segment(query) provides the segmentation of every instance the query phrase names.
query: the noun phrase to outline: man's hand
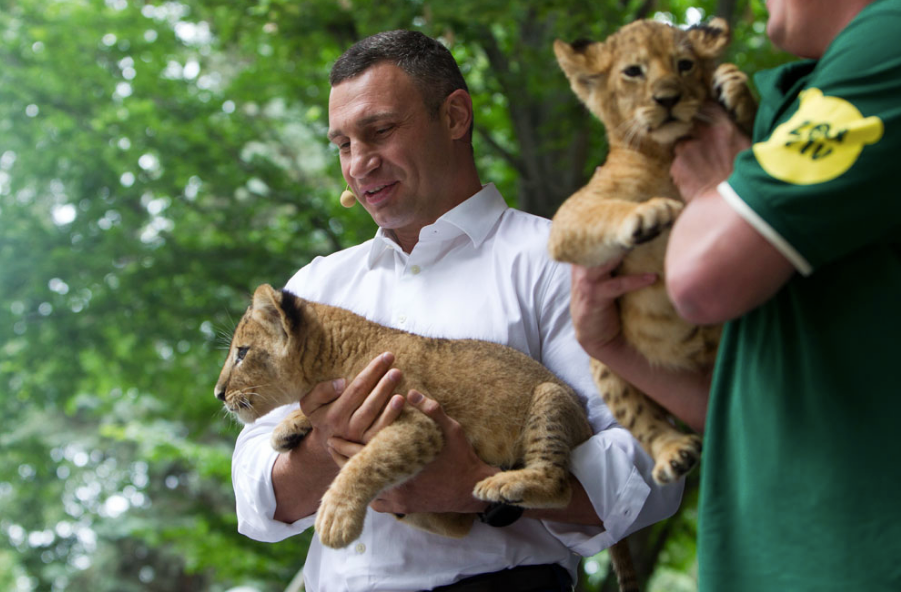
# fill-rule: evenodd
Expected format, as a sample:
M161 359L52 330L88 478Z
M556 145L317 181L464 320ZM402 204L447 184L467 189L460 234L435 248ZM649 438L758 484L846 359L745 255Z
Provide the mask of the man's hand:
M690 202L697 196L714 188L729 177L734 167L734 160L738 153L751 146L750 139L743 133L720 105L713 103L706 103L702 109L702 114L706 122L696 124L691 138L679 142L675 147L675 159L671 167L671 175L685 202Z
M314 387L300 402L301 408L313 425L313 429L296 448L278 456L272 470L273 486L277 505L274 518L289 524L314 512L322 496L338 471L325 442L335 434L360 442L382 427L391 423L403 407L404 399L399 395L391 398L402 376L399 370L390 369L395 357L388 352L376 358L346 386L344 378L325 382Z
M486 464L476 454L459 423L445 414L438 403L416 391L410 391L407 398L408 403L434 420L442 430L445 440L445 446L436 458L411 480L384 492L370 506L378 512L405 514L417 512L451 512L474 513L483 510L487 504L472 497L473 488L477 482L496 473L499 469ZM329 438L328 445L334 459L341 467L352 456L362 449L363 444L337 437ZM370 430L362 442L367 443L378 430ZM390 403L395 404L396 397ZM384 423L380 419L376 424Z
M398 395L398 400L388 404L403 375L400 370L390 368L395 359L392 353L385 353L371 361L369 365L346 386L344 378L322 383L315 387L300 401L301 409L313 425L312 435L324 451L328 438L337 437L356 442L363 442L366 434L391 423L403 405L403 398Z
M652 285L658 279L656 274L612 276L612 271L619 265L621 258L597 267L589 268L573 265L571 274L572 280L570 311L577 339L588 354L601 360L600 352L614 341L621 333L620 317L616 299L628 292Z

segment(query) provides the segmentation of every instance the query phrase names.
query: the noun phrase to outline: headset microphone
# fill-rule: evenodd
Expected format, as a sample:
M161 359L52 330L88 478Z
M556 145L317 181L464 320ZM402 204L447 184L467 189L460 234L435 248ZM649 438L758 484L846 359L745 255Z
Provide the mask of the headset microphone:
M356 197L354 193L350 191L348 184L347 187L340 196L340 204L346 208L351 208L356 202Z

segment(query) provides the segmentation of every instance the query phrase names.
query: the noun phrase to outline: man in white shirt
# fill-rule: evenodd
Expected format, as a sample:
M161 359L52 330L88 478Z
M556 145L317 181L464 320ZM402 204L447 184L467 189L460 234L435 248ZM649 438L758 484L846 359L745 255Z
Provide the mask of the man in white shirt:
M362 537L345 549L326 549L314 536L304 569L305 589L318 592L388 590L570 590L580 556L595 554L633 531L673 514L681 498L681 485L657 488L650 475L653 464L624 429L617 425L595 392L587 371L587 357L576 342L569 316L569 270L546 255L549 221L508 208L493 185L481 185L472 153L472 103L451 52L434 40L410 31L393 31L366 38L347 51L332 69L328 138L338 146L344 179L380 228L374 240L312 262L290 280L285 288L305 298L346 308L377 322L427 336L483 339L513 346L543 363L584 397L595 436L574 451L572 464L573 500L562 510L529 510L506 527L489 517L463 539L451 539L415 530L397 521L392 514L426 511L483 513L488 505L472 497L473 484L499 470L478 459L459 427L434 401L412 392L406 399L394 391L402 371L392 367L394 359L388 351L348 384L341 379L319 385L299 402L315 427L296 449L280 456L269 447L269 434L290 408L278 409L241 431L232 460L240 532L256 540L276 542L312 527L319 500L344 460L397 415L404 404L412 404L436 420L445 433L445 449L418 477L384 494L370 506Z

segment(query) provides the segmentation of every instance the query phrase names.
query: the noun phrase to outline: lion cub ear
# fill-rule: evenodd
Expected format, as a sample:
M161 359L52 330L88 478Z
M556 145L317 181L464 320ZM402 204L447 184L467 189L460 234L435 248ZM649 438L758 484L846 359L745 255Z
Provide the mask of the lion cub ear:
M604 43L581 40L570 44L557 39L554 43L554 50L558 63L570 82L572 88L575 93L582 101L586 101L594 85L600 84L607 75L612 65L612 57L608 48Z
M713 19L706 25L697 25L692 27L687 31L690 42L694 50L699 57L709 59L720 57L724 51L730 40L730 32L728 23L725 19L717 17Z
M263 284L256 289L253 296L251 308L251 316L256 321L268 332L277 337L287 338L293 330L292 322L293 316L290 311L286 311L283 304L284 296L283 292L278 291L268 284Z

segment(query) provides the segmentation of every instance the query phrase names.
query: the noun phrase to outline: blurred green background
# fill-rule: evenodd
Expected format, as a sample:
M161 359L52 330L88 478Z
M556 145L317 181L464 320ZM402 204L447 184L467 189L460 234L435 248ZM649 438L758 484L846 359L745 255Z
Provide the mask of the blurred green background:
M302 568L310 533L272 546L238 536L230 480L230 454L239 426L225 415L212 392L233 326L259 282L280 285L310 259L370 238L375 229L363 209L343 210L336 199L344 187L335 153L326 140L329 66L358 38L383 30L409 27L439 38L453 51L470 85L475 105L475 144L482 180L495 182L514 206L547 216L584 181L606 153L602 128L575 100L550 51L553 39L600 38L642 15L687 25L720 13L731 20L736 34L728 58L750 72L787 60L765 40L763 2L599 0L595 2L483 0L292 0L139 2L134 0L0 0L0 541L0 590L114 592L142 591L281 592ZM633 537L633 549L649 590L695 590L695 474L679 515ZM579 590L611 589L605 554L584 560Z

